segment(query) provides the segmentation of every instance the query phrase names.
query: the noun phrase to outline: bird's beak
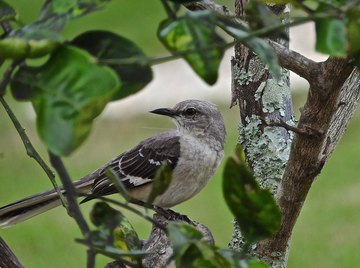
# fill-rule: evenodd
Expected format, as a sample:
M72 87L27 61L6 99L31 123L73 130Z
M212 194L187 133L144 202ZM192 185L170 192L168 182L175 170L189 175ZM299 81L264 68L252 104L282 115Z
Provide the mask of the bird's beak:
M162 115L173 117L178 114L172 109L168 108L158 108L160 109L156 109L149 112L152 113Z

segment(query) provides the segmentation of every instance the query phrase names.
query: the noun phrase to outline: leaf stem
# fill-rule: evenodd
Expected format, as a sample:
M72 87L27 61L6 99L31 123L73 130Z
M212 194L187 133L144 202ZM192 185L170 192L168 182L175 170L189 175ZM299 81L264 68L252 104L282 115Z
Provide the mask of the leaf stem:
M143 218L153 224L158 228L163 230L166 231L166 228L158 223L154 219L135 208L128 205L128 202L124 203L114 200L110 198L104 197L99 197L96 197L97 199L114 204L115 205L122 207ZM154 207L151 205L146 203L138 202L134 204L136 204L144 207L145 208L149 208L153 210L154 210Z
M5 93L6 88L8 85L10 81L12 74L14 70L21 62L22 61L13 61L10 65L5 71L3 75L3 77L0 82L0 96L3 96Z
M161 0L162 3L165 10L167 14L170 19L174 20L176 19L176 15L174 11L173 11L169 5L170 4L166 1L168 0Z

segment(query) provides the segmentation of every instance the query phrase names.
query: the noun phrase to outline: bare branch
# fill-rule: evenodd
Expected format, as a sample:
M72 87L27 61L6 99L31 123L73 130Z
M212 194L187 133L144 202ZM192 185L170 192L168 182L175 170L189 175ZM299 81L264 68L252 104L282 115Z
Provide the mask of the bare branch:
M316 137L320 135L322 133L320 133L315 130L309 129L310 128L302 129L298 128L287 123L282 119L280 118L276 121L267 122L265 118L260 118L264 125L271 127L281 127L289 131L291 131L299 135L303 135L312 136Z
M0 236L0 267L13 268L22 268L24 267L19 261L15 255L8 246L2 238Z
M2 96L0 96L0 102L3 106L5 110L10 118L22 141L26 150L27 155L35 160L40 166L44 171L50 180L54 188L59 195L62 204L65 204L65 200L56 182L54 173L41 157L33 145L26 133L25 130L20 123L12 110L8 104Z
M62 182L64 188L66 192L66 196L68 203L67 210L69 215L74 218L82 232L85 237L89 232L89 228L81 212L78 204L76 199L78 195L76 190L60 157L54 154L49 151L50 162L57 172Z
M63 186L66 192L67 205L66 208L69 215L74 218L80 229L85 239L90 245L89 249L87 251L87 268L91 268L95 267L95 254L93 251L91 246L92 242L89 238L89 234L90 230L82 214L76 199L78 195L76 190L60 157L54 154L49 151L50 162L57 172L63 184Z
M306 57L280 44L272 40L268 40L269 43L275 51L279 59L279 63L282 67L294 72L308 81L311 81L316 75L319 67L317 63Z
M13 72L21 62L22 61L13 61L10 65L5 71L3 75L3 77L1 81L0 82L0 96L3 96L5 93L6 88L8 85L10 81L11 77L13 73Z
M339 139L359 102L359 86L360 76L358 72L354 70L354 65L346 59L338 59L332 58L322 65L322 75L311 84L310 92L298 124L298 128L308 127L317 130L321 135L317 137L312 137L301 135L296 135L293 141L289 159L278 193L278 203L282 213L282 224L280 230L270 239L262 243L257 250L260 256L267 256L273 252L281 252L285 251L296 221L312 183L320 172ZM348 104L343 105L344 101ZM321 83L325 83L326 87Z
M235 17L235 14L230 11L227 6L218 4L216 3L212 0L204 0L202 1L201 1L185 3L183 5L190 10L194 11L199 10L210 10L222 15L227 16ZM246 24L246 22L244 22L242 23Z

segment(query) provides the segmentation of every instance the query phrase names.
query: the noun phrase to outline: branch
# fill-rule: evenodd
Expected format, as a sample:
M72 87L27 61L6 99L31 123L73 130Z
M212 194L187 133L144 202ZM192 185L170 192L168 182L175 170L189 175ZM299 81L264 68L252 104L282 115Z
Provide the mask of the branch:
M312 81L318 72L317 71L319 67L317 63L306 57L272 40L268 40L269 44L271 45L278 57L280 66L294 72L308 81Z
M282 45L275 41L268 39L269 43L273 48L278 57L280 66L289 70L290 70L309 81L310 81L316 76L317 64L310 59L292 50L287 47ZM191 2L183 5L190 10L194 11L197 10L210 10L220 15L224 16L233 17L236 22L244 27L248 28L248 23L235 14L230 11L225 5L221 5L217 4L212 0L205 0L197 2ZM311 20L314 18L305 18L305 20L300 19L300 20L286 26L294 25L302 23L309 19ZM263 34L273 30L271 28L267 29L267 28L256 32L256 34Z
M64 188L66 192L66 197L68 202L67 209L69 216L73 217L77 223L81 231L84 236L89 233L89 228L82 214L76 199L78 195L76 190L64 165L62 161L58 156L54 154L49 151L50 162L57 172L62 182Z
M66 208L69 215L74 218L80 229L87 243L90 245L87 251L87 267L91 268L95 267L95 254L92 248L92 242L89 238L89 234L90 230L82 214L77 202L77 198L78 194L62 161L61 158L54 154L49 151L50 162L58 173L61 180L64 188L66 192L67 204Z
M2 96L0 96L0 101L4 108L14 125L23 143L26 150L26 152L29 157L34 159L40 166L44 171L50 180L54 188L58 194L63 204L65 203L64 197L63 196L56 182L54 173L52 171L41 157L34 147L30 140L26 134L25 130L22 126L13 112L10 107ZM3 82L4 80L0 81Z
M327 133L327 136L330 142L327 146L328 147L322 151L327 151L328 156L330 155L343 135L345 131L350 120L354 114L358 106L360 98L360 75L359 71L355 69L351 74L345 84L345 86L342 90L339 103L338 108L330 123L330 128Z
M322 64L321 73L316 81L326 81L326 91L323 90L323 85L312 83L310 89L310 93L299 120L298 127L301 128L306 127L316 130L320 134L317 138L301 135L296 135L293 141L289 159L277 196L280 209L282 213L282 224L280 230L271 238L260 245L257 250L260 256L267 256L274 252L284 252L291 237L292 231L309 190L313 182L322 169L326 161L329 157L349 121L357 106L359 101L359 92L360 76L358 72L354 70L354 66L348 59L339 59L331 58ZM344 101L348 104L343 105Z
M231 12L227 6L218 4L216 3L212 0L203 0L201 1L191 2L182 4L186 7L186 8L192 11L201 10L210 10L224 16L234 17L235 19L236 15L232 12ZM237 18L236 21L243 25L247 25L248 24L244 21Z
M153 227L152 231L148 240L144 243L143 250L154 253L145 257L142 262L145 268L160 267L175 267L173 262L169 262L173 252L173 250L170 245L170 242L165 231ZM214 240L212 235L210 231L206 226L196 222L192 220L191 224L200 231L203 235L202 240L210 244L214 244ZM167 226L169 220L165 217L159 214L155 214L154 219L157 223L163 226Z
M3 75L3 77L1 81L0 82L0 96L3 96L5 93L6 87L7 87L9 83L13 72L21 62L22 61L13 61L10 65L5 71Z
M15 255L8 246L2 238L0 236L0 267L9 268L22 268L24 267L19 261Z

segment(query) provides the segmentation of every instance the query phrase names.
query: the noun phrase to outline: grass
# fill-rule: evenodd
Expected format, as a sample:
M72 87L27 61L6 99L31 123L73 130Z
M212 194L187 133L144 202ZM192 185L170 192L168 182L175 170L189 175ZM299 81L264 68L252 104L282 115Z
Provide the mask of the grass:
M347 132L320 176L314 183L294 230L288 268L310 267L357 267L360 260L359 254L360 248L360 212L359 153L360 115L353 119ZM55 267L84 267L86 258L85 248L73 241L77 237L82 237L74 221L68 217L61 207L9 229L0 230L0 234L15 252L25 266L30 268ZM128 149L141 139L172 126L168 121L149 115L143 115L138 118L110 120L101 117L95 125L92 134L82 147L65 161L72 177L78 178L90 172L124 150ZM65 30L64 37L69 40L84 30L95 29L110 29L132 40L144 49L145 53L152 55L164 52L155 36L158 22L166 16L159 1L140 0L136 1L117 0L110 3L108 8L78 20L70 21ZM51 184L37 164L26 156L23 145L4 112L0 109L0 129L1 133L0 148L0 206L28 195L51 188ZM222 198L221 185L221 168L206 188L195 198L175 208L179 212L186 214L210 227L219 246L226 246L232 235L232 218ZM32 141L46 159L46 151L36 135L33 121L28 118L29 109L22 104L11 102ZM238 112L236 108L229 110L223 107L228 133L228 142L226 148L226 156L231 153L237 139ZM7 1L16 7L23 22L27 23L35 19L42 1L31 1L31 9L28 0ZM148 223L128 213L130 219L143 238L147 237L150 227ZM100 256L97 261L97 267L103 267L109 260ZM91 208L91 203L81 206L86 216ZM301 104L305 97L298 98Z
M74 237L82 237L74 221L69 218L63 208L58 208L50 212L6 230L2 230L0 234L9 244L27 267L48 267L49 263L56 267L84 267L86 258L84 247L74 242ZM135 118L124 120L119 119L115 121L104 118L97 122L90 137L79 150L65 161L73 178L78 178L95 169L124 150L129 148L141 139L161 130L174 127L168 120L151 114ZM1 145L1 153L0 166L1 172L0 179L3 185L0 189L1 205L31 194L51 188L49 181L34 161L26 156L22 144L8 119L4 116L0 129L3 134ZM221 186L221 168L206 189L193 199L175 208L179 212L188 215L192 218L207 225L213 231L218 244L225 247L231 238L232 224L232 218L226 207L222 197ZM236 142L237 110L233 109L227 115L228 135L227 151L230 153ZM21 104L12 103L17 108L20 120L24 122L28 133L37 148L41 149L41 154L46 157L46 153L33 128L33 122L26 120L26 112L21 112ZM144 220L127 213L133 223L144 240L147 236L151 226ZM86 204L82 206L85 215L87 215L92 204ZM103 264L109 259L100 258Z
M356 138L360 133L360 116L355 116L346 134L320 176L314 183L294 231L289 262L289 268L306 267L355 267L359 260L358 256L360 235L358 228L360 221L359 207L360 201L360 184L358 178L358 154L360 146ZM58 208L54 210L6 230L1 230L0 234L9 244L26 267L58 267L85 267L85 247L74 242L74 238L82 237L74 221L67 216L63 208ZM173 127L169 120L150 114L145 114L135 118L110 120L105 118L98 119L89 138L81 148L65 161L73 178L78 178L93 170L124 150L128 149L141 139L160 131ZM0 189L0 201L2 205L31 194L51 188L51 184L36 163L26 156L23 146L11 124L3 111L1 111L2 118L0 128L2 135L0 146L0 178L2 185ZM231 238L232 228L232 218L223 200L221 188L221 168L206 188L196 197L176 207L176 210L206 225L212 230L218 245L225 247ZM230 155L237 140L238 110L222 107L228 133L226 155ZM24 105L11 102L35 145L46 159L46 153L34 130L33 121L28 119L28 107L24 110ZM150 226L146 221L131 214L126 213L144 240L150 231ZM97 261L97 267L101 267L110 260L101 256ZM92 203L82 205L83 213L87 216Z

